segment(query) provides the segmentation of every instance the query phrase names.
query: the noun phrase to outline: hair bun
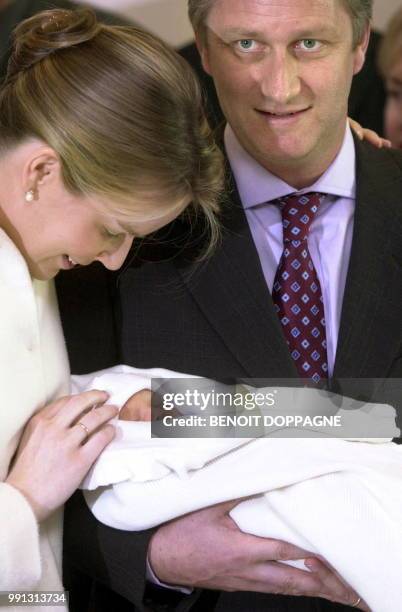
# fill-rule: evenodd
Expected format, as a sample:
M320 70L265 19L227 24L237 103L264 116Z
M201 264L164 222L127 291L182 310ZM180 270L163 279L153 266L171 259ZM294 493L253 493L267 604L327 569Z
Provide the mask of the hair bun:
M72 10L55 9L43 11L21 22L15 29L13 35L13 51L9 62L6 80L14 78L21 72L25 71L45 58L58 50L76 46L92 39L99 33L101 27L93 10L85 8Z

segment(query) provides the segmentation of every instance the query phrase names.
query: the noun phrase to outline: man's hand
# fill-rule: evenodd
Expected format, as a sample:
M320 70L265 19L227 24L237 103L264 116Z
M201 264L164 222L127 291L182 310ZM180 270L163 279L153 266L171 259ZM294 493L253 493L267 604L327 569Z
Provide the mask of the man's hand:
M264 538L260 538L241 532L227 513L242 500L237 500L224 503L195 512L170 522L160 527L151 540L149 550L149 562L154 572L160 581L167 584L197 587L229 591L252 591L266 593L320 597L347 605L353 605L358 599L358 595L340 580L324 563L314 558L306 551L284 542ZM306 558L312 572L299 570L276 561ZM363 601L359 609L368 610Z

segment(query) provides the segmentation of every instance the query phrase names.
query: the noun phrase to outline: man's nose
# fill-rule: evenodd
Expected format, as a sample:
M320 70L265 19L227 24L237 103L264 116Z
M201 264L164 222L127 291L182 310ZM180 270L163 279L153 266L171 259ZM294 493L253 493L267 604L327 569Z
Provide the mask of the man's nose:
M291 56L290 52L277 52L273 51L266 59L261 67L262 72L260 81L261 83L261 91L264 97L274 103L278 110L282 107L287 105L299 95L301 88L301 80L299 72L299 67L297 58ZM275 109L265 109L267 110L276 110Z
M114 249L109 249L104 251L97 256L96 260L101 262L107 269L115 271L119 269L123 264L129 252L133 242L133 236L127 235L124 240L119 246Z

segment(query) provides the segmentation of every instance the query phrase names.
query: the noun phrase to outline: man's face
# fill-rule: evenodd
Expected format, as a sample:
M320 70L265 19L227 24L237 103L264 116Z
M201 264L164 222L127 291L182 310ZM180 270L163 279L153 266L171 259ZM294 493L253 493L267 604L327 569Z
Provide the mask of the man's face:
M205 44L199 41L204 67L214 80L224 114L245 149L261 164L278 175L283 168L319 164L327 156L329 165L339 149L343 140L347 110L347 102L353 75L362 68L367 40L353 49L352 19L341 0L215 0L208 15Z

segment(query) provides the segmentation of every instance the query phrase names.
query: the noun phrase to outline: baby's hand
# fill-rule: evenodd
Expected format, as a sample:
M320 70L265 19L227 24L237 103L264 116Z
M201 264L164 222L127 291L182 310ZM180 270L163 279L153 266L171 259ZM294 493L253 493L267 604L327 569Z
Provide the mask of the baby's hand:
M143 389L130 397L126 402L120 411L119 416L119 420L136 421L152 421L151 406L151 399L152 395L150 390L146 389Z

